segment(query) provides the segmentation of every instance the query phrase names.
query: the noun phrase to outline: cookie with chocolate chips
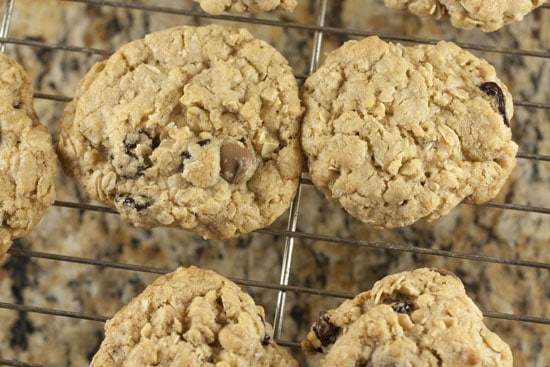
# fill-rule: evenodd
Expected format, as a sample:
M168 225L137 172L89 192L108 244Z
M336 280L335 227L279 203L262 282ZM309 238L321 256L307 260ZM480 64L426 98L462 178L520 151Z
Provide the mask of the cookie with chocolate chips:
M450 272L437 269L422 268L390 275L376 282L372 289L342 303L338 308L322 313L303 342L302 347L306 353L323 353L322 366L354 367L359 366L450 366L512 366L513 360L509 346L484 325L481 312L467 295L460 279Z
M263 308L254 304L252 298L241 290L236 284L212 271L192 267L178 269L157 279L127 305L116 313L105 325L105 337L98 351L91 362L91 367L144 366L223 366L246 367L252 366L297 367L297 363L288 352L276 344L271 337L271 327L265 320Z
M328 199L337 203L353 216L367 223L382 227L396 227L409 225L421 219L432 220L443 216L462 201L481 203L496 197L515 165L517 146L512 140L509 124L513 114L512 98L505 85L498 79L492 66L450 42L410 47L384 42L375 36L358 41L349 41L326 57L325 64L305 81L302 94L306 109L302 129L302 145L307 157L311 179Z
M0 262L14 239L26 235L40 220L44 212L55 200L55 191L54 184L56 173L56 160L51 137L46 127L40 124L33 106L33 88L29 77L19 64L0 53L0 213Z
M246 13L244 12L257 13L275 10L282 10L291 11L297 6L297 0L193 0L199 3L201 7L205 12L216 15L223 13L221 12L236 13Z
M489 1L475 0L384 0L385 5L390 8L400 10L406 10L418 16L430 16L436 19L449 18L454 27L466 29L481 29L482 31L489 32L495 31L507 24L522 20L524 16L536 8L545 4L549 0L493 0Z
M253 38L249 31L212 25L204 27L183 26L154 33L124 46L107 60L96 64L80 83L73 101L67 105L62 119L58 150L64 170L92 197L116 209L124 219L139 227L169 226L192 230L209 239L230 238L269 225L288 208L296 190L302 166L302 158L298 135L302 113L296 81L286 59L267 43Z

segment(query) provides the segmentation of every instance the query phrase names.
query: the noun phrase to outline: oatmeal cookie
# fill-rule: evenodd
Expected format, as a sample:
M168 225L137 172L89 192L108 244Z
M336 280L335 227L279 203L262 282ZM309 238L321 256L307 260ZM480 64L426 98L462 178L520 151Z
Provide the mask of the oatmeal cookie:
M430 220L443 216L463 200L479 203L492 199L497 195L515 165L517 146L511 139L510 120L513 114L512 99L505 85L497 79L494 68L484 61L448 42L410 47L384 42L375 36L359 41L349 41L328 56L323 66L306 80L302 93L306 109L302 129L302 145L308 160L309 171L313 182L331 200L337 203L353 216L376 226L395 227L409 225L420 219Z
M365 366L457 366L512 366L513 359L509 346L483 324L481 312L467 295L460 279L450 272L434 269L424 268L388 276L377 282L372 289L346 301L336 309L322 313L301 345L307 353L324 352L322 366L340 366L344 367Z
M202 9L209 14L217 15L223 12L236 13L246 13L244 12L257 13L275 10L282 10L291 11L297 6L297 0L193 0L199 3Z
M51 137L46 127L40 124L33 106L33 88L28 76L19 64L0 53L0 124L0 260L3 258L13 239L26 235L40 220L44 212L55 201L55 191L54 184L56 172L56 160Z
M297 362L271 339L271 326L265 321L263 308L255 305L251 297L245 293L234 283L212 271L192 267L179 269L157 279L127 305L115 314L105 325L105 337L90 366L112 367L119 366L229 366L237 367L262 366L297 367Z
M449 17L452 24L457 28L470 29L478 28L486 32L491 32L497 30L503 26L516 21L521 21L525 15L534 9L546 3L548 0L494 0L490 1L482 0L383 0L386 6L393 9L406 10L417 16L430 16L440 20L443 17Z
M296 80L285 58L265 42L255 39L248 31L212 25L204 27L183 26L150 34L143 39L127 44L105 61L95 65L79 84L74 100L67 106L62 117L58 151L65 172L77 182L88 195L118 210L124 219L139 227L169 226L192 230L207 238L230 238L269 225L288 208L296 190L302 165L302 158L298 135L302 112Z

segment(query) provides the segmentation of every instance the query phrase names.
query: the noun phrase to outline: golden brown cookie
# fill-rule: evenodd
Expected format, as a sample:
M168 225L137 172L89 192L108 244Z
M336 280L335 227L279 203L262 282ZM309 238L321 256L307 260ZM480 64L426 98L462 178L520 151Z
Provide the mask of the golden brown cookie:
M416 15L421 16L430 16L440 20L443 17L448 17L453 25L458 28L470 29L478 28L486 32L496 31L503 26L516 21L521 21L523 17L534 9L544 4L548 0L493 0L489 1L483 0L383 0L386 6L393 9L403 10L407 10Z
M509 346L483 324L481 312L465 292L462 282L452 273L435 269L422 268L388 276L377 282L372 289L342 303L338 308L322 313L303 342L302 347L308 353L320 352L324 354L321 366L340 366L344 367L367 366L377 367L398 366L432 367L441 366L455 367L476 366L512 366L512 356Z
M51 136L46 128L39 121L33 106L33 88L28 76L19 64L0 53L0 128L0 261L11 244L12 239L24 236L39 222L44 212L55 200L55 191L54 184L56 172L56 157L53 149Z
M302 145L307 157L311 180L330 200L336 202L353 216L363 221L377 226L394 227L409 225L421 219L431 220L443 216L463 200L479 203L495 198L515 165L517 146L511 139L509 121L513 114L512 99L505 85L497 78L493 66L449 42L411 47L387 43L376 37L370 37L359 41L350 41L327 56L324 65L307 79L302 90L303 102L306 108L302 129Z
M291 11L297 6L297 0L193 0L199 3L201 7L205 12L216 15L223 13L221 12L238 13L246 13L244 12L257 13L275 10L282 10Z
M168 226L192 230L207 238L229 238L269 225L286 210L295 194L302 165L302 157L298 139L299 125L302 113L296 81L286 59L267 43L253 38L249 31L212 25L204 27L183 26L154 33L124 46L107 60L95 65L80 83L73 101L66 107L62 120L58 150L65 172L79 183L88 195L118 210L124 219L139 227Z
M245 293L234 283L212 271L192 267L179 269L157 279L105 324L105 338L91 363L91 367L140 366L184 366L188 367L219 366L246 367L252 366L279 367L296 367L297 363L288 352L277 345L271 338L271 326L265 321L263 308L255 305L251 297Z

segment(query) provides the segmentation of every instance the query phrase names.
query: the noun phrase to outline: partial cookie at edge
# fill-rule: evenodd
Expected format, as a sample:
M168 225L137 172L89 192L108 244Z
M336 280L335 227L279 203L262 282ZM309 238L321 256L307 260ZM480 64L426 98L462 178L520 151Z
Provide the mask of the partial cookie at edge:
M297 363L286 350L278 346L271 338L271 327L265 320L263 308L255 305L251 297L245 293L234 283L212 271L192 267L179 269L157 279L127 305L115 314L105 325L105 338L90 365L103 367L156 365L167 366L212 366L220 364L242 367L252 366L297 367Z
M33 106L33 88L29 77L19 64L0 53L0 113L2 117L0 123L0 260L3 258L13 239L26 235L40 220L44 212L55 200L55 192L56 158L52 144L52 139L46 127L40 124Z
M359 365L386 366L390 365L433 366L512 366L512 354L507 344L483 324L481 312L466 294L462 282L453 274L435 269L423 268L387 276L376 283L372 289L342 303L338 308L322 313L301 345L307 353L322 352L324 356L321 365L351 367Z
M390 8L400 10L407 10L413 14L419 16L430 16L436 19L444 17L448 17L453 25L458 28L469 29L478 28L485 32L490 32L495 31L507 24L522 20L524 16L536 8L546 3L546 0L496 0L490 1L468 0L384 0L385 5Z
M192 0L198 2L203 10L209 14L218 15L224 12L233 13L243 13L248 12L253 13L257 13L275 10L282 10L291 11L297 6L297 0Z

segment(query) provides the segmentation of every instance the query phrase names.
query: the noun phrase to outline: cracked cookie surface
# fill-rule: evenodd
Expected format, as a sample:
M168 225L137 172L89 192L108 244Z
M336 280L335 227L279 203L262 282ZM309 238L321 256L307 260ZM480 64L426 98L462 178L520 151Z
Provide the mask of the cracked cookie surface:
M124 219L139 227L169 226L192 230L206 238L230 238L269 225L288 208L296 190L302 166L302 157L298 139L299 125L302 113L296 81L286 59L267 43L256 39L246 30L215 26L197 27L183 26L151 34L140 40L127 44L105 61L95 65L79 84L74 100L66 107L62 120L58 151L65 172L79 183L88 195L117 209Z
M255 305L251 297L240 289L237 285L213 271L192 267L179 269L157 279L127 305L116 313L105 325L105 337L98 351L91 362L91 366L111 367L118 366L231 366L236 367L259 366L268 366L297 367L297 363L288 352L275 344L271 337L271 326L266 322L263 308Z
M443 270L423 268L412 271L408 271L390 275L375 283L372 289L342 303L338 308L322 313L301 345L307 353L320 352L324 354L321 366L420 366L512 366L512 356L509 346L484 325L481 312L467 295L460 279L453 274Z
M546 3L548 0L495 0L491 1L479 0L384 0L386 6L393 9L402 10L407 10L415 15L422 16L430 16L440 20L443 17L449 17L452 24L457 28L470 29L478 28L486 32L496 31L503 26L516 21L521 21L523 17L534 9Z
M3 258L13 239L26 235L40 220L44 212L55 200L55 191L54 184L56 172L56 158L52 144L52 139L46 127L40 124L33 106L33 88L28 76L19 64L0 53L0 124L0 260Z
M202 9L206 12L215 15L221 14L222 12L237 13L246 13L244 12L257 13L275 10L282 10L291 11L297 6L297 0L193 0L199 3Z
M511 139L511 131L508 125L513 113L512 99L505 85L497 79L494 68L484 61L448 42L410 47L387 43L376 37L370 37L360 41L349 41L327 56L324 65L307 79L302 90L303 102L306 108L302 128L302 145L307 157L310 175L315 186L323 191L326 197L342 206L348 213L364 222L378 226L393 227L409 225L421 219L431 220L443 216L463 200L478 203L492 199L497 195L515 165L517 146Z

